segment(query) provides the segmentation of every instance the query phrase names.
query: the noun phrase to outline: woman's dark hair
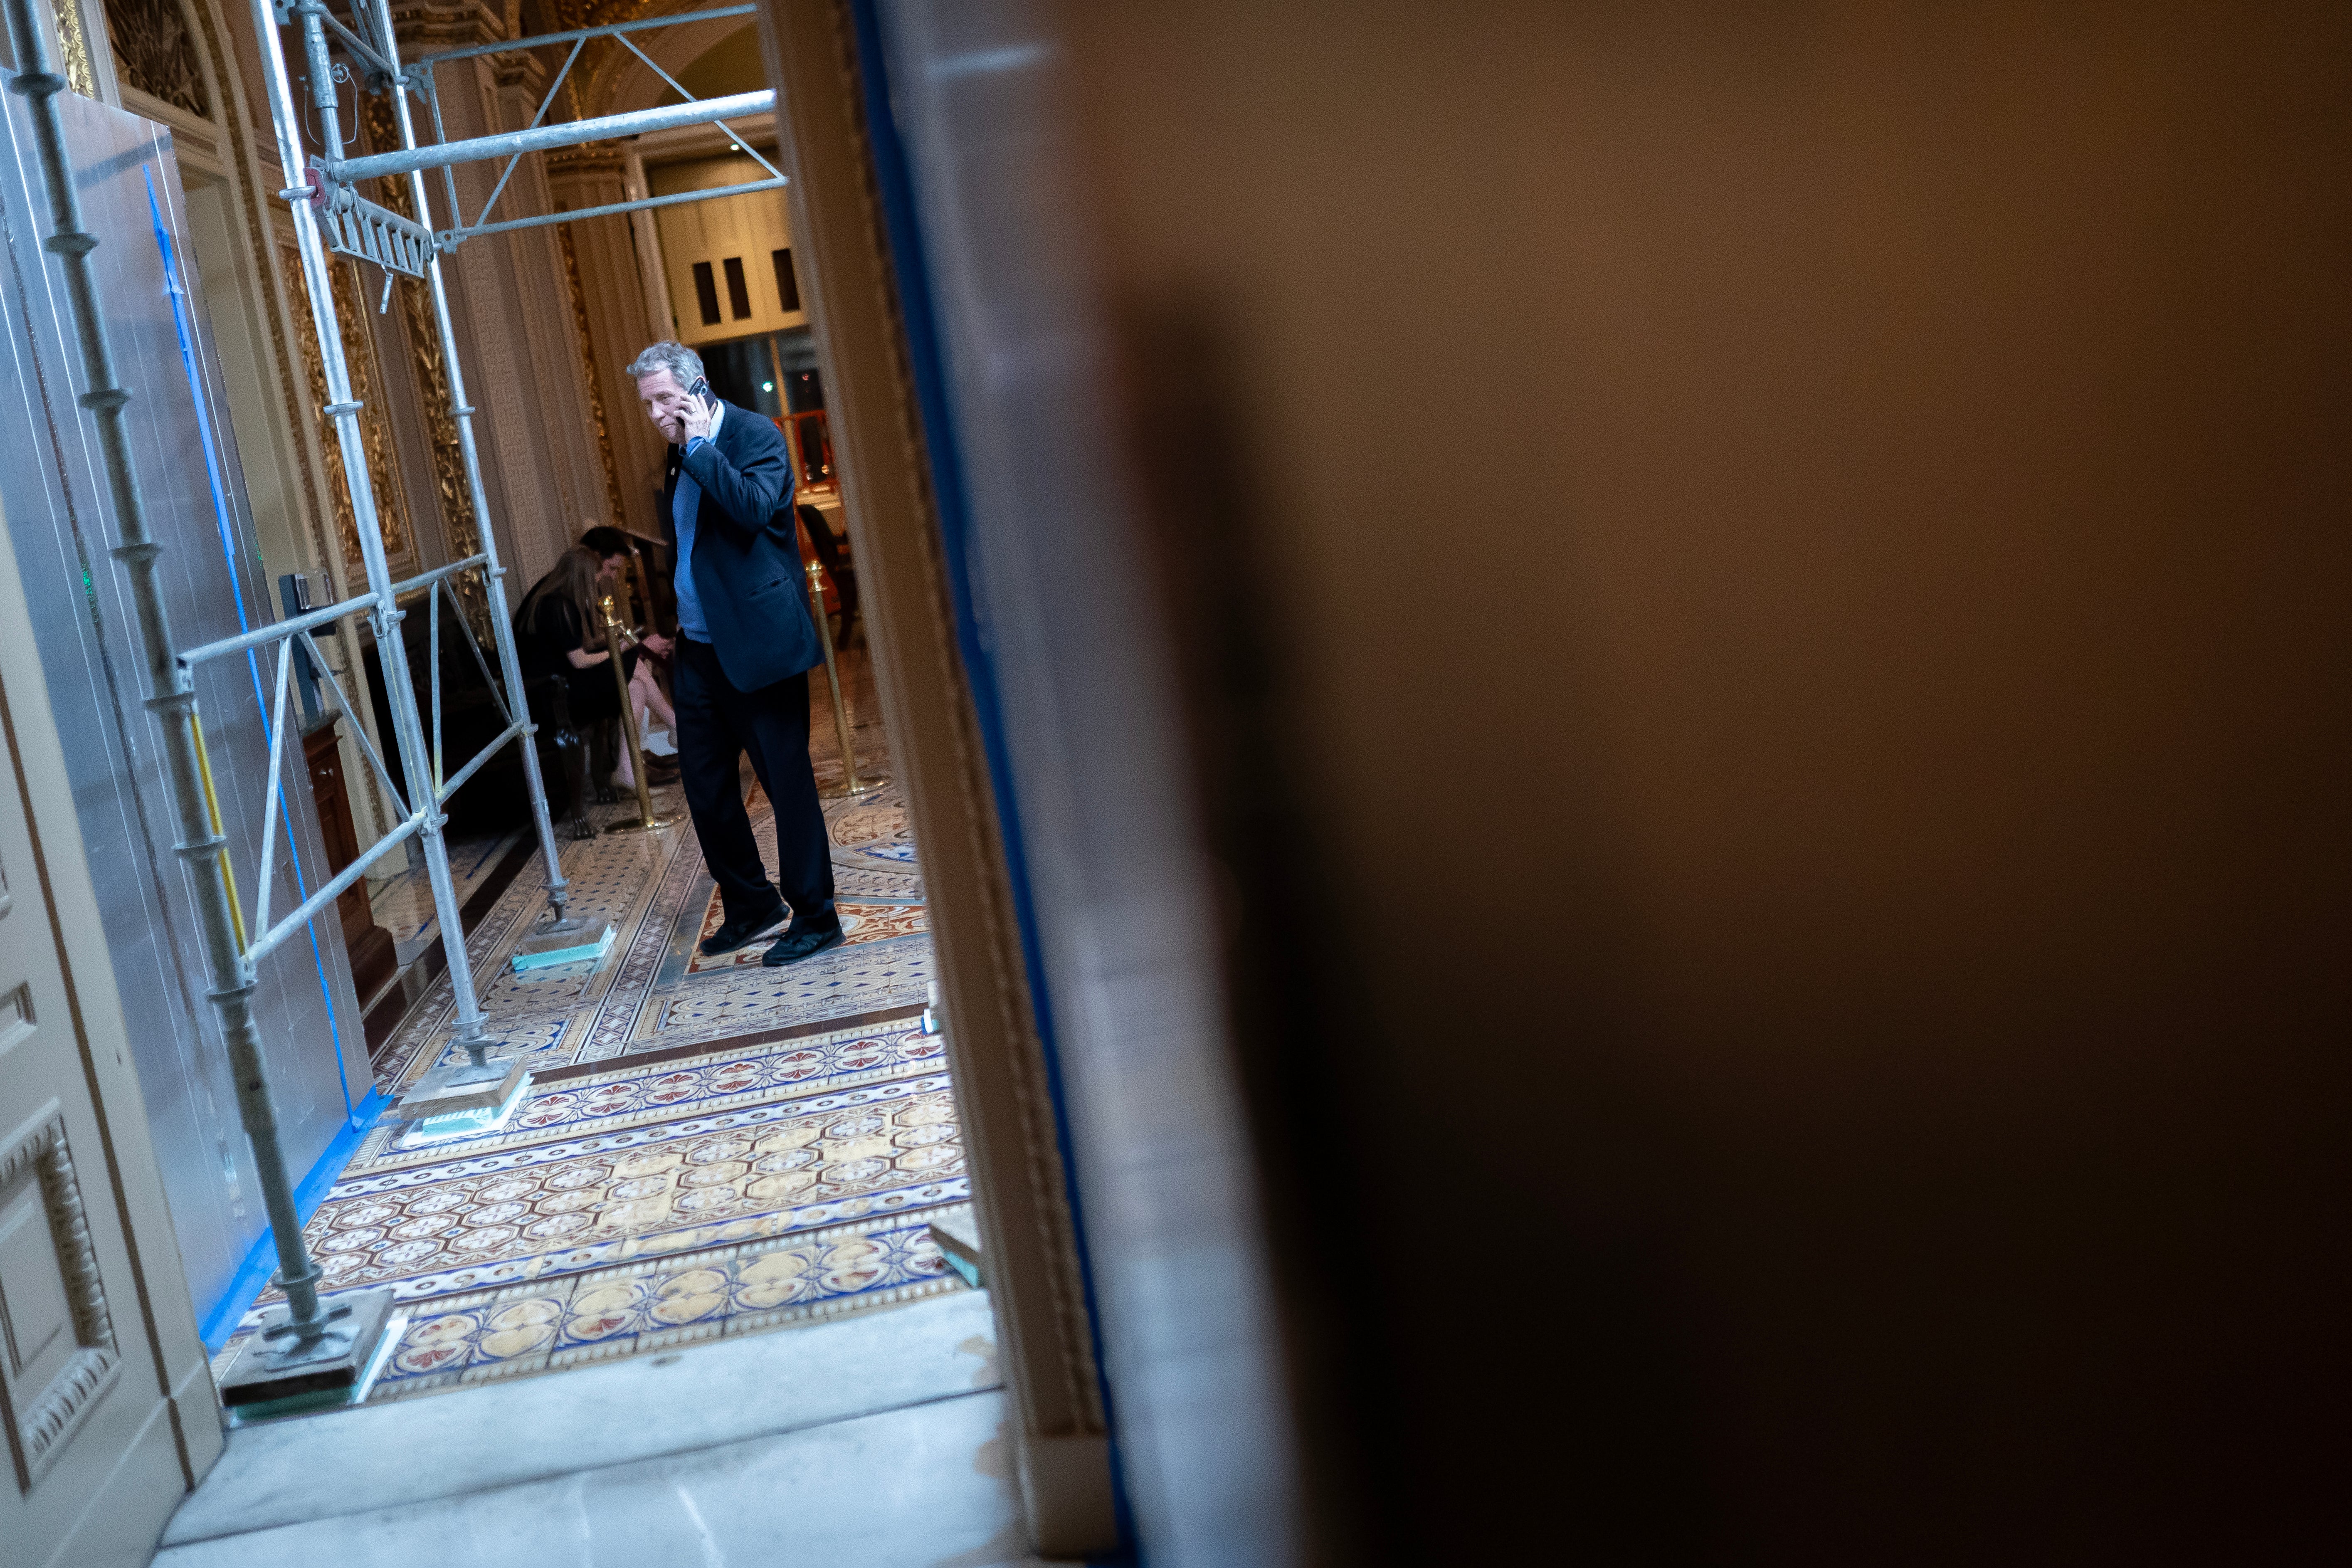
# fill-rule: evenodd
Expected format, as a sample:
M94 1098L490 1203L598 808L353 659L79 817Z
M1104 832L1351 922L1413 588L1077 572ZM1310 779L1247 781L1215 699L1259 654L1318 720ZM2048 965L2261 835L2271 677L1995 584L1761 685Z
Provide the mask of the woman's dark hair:
M600 525L586 530L580 538L580 544L596 554L600 561L616 555L627 556L634 553L634 542L628 534L618 528L607 525Z
M570 602L578 609L583 632L597 625L598 578L604 559L591 547L582 545L569 548L560 556L550 573L534 586L518 613L518 624L539 633L552 629L541 625L541 613L548 599L559 599Z

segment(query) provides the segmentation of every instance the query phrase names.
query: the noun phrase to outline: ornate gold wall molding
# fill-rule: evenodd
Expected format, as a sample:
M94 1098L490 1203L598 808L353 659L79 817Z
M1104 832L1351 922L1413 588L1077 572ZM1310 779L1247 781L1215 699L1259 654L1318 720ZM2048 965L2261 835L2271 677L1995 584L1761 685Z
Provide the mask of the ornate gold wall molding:
M95 80L95 72L79 0L54 0L53 11L60 41L65 74L71 89L79 95L95 100L99 97Z
M333 434L330 420L316 412L331 402L317 338L315 319L305 289L294 280L301 279L299 256L290 245L280 251L283 269L289 280L286 298L302 362L310 399L300 418L316 431L326 472L326 489L341 549L332 558L341 563L347 585L362 581L356 531L340 445Z
M257 278L265 295L263 304L280 384L280 394L302 488L303 514L309 527L317 563L324 570L333 560L319 509L316 473L301 434L307 421L296 386L283 314L274 300L275 250L269 239L270 220L263 206L231 62L222 46L217 26L206 0L192 0L220 102L220 121L229 144L238 208L245 220L247 241Z
M381 407L381 376L352 263L337 258L330 260L331 281L353 397L363 405L360 416L362 442L387 559L404 568L415 564L414 541L407 527L405 501L385 419ZM296 317L315 424L327 468L337 533L349 584L364 582L363 561L341 444L331 418L322 411L331 404L316 325L306 289L288 289L290 312ZM290 246L283 251L283 264L290 276L301 277L299 257Z
M103 0L117 76L121 81L205 121L214 118L192 33L179 0ZM60 18L78 0L58 0Z
M479 552L481 534L465 473L462 445L443 350L426 283L402 281L394 284L410 361L413 365L435 482L435 499L451 560ZM389 152L400 145L394 115L387 99L371 93L361 100L362 119L370 150ZM487 602L479 577L465 574L453 584L479 634L488 636ZM405 216L415 218L409 181L404 176L376 181L378 201Z
M360 404L360 445L367 453L367 479L376 493L376 520L383 530L383 557L396 566L416 565L416 537L409 525L407 489L400 484L400 455L393 447L393 429L383 415L383 369L376 353L376 335L368 325L375 302L360 298L359 263L331 256L326 267L352 395ZM326 460L336 536L341 542L348 582L364 581L358 517L352 510L341 443L327 413L327 368L318 353L318 323L310 313L309 288L289 284L286 300L302 321L303 370L310 380L310 408L318 420L318 445ZM301 279L301 257L289 246L283 252L289 279ZM412 306L412 286L394 282L404 316ZM362 106L381 106L381 99L362 96ZM380 108L384 119L391 120L391 108ZM378 181L385 186L405 181Z
M414 568L418 563L399 466L383 405L384 385L376 343L367 322L374 305L362 295L358 263L335 258L328 262L335 306L353 397L363 405L359 421L386 558L397 568ZM356 530L354 526L352 548L356 549Z
M436 488L436 499L452 560L479 552L482 534L465 474L463 453L443 349L425 284L397 284L429 447ZM453 584L480 631L487 633L486 605L479 576L465 574Z
M237 68L224 47L210 0L187 0L202 38L219 111L215 121L222 128L229 152L236 208L244 219L246 237L278 374L279 396L299 482L300 518L310 540L310 565L327 579L315 597L320 603L340 597L332 574L337 559L320 505L320 489L305 432L311 425L298 390L288 337L289 314L299 304L299 334L306 358L316 358L316 342L299 267L293 268L280 304L281 276L275 260L279 256L247 132ZM356 768L374 822L388 822L379 785L371 770ZM359 668L361 646L355 626L348 621L337 628L337 640L348 668ZM339 481L333 495L346 500Z

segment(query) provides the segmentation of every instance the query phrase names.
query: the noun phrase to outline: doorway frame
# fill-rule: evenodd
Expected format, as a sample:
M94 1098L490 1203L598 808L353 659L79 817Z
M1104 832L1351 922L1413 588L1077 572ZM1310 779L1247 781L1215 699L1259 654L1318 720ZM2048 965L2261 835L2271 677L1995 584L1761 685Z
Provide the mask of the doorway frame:
M760 39L776 90L779 165L785 170L801 286L817 342L847 529L856 558L877 688L922 859L943 1018L1000 1339L1000 1367L1017 1422L1010 1436L1036 1550L1050 1556L1118 1551L1122 1507L1068 1167L982 721L958 637L952 565L945 542L923 407L873 139L856 9L845 0L761 0Z

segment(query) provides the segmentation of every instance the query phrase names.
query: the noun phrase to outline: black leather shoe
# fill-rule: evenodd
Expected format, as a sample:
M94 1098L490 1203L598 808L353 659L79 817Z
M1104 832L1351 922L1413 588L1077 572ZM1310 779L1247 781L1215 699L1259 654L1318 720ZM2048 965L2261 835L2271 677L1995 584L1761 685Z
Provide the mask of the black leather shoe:
M710 936L700 942L698 951L705 956L719 956L741 949L775 926L784 918L786 910L781 903L773 909L761 915L744 920L728 921Z
M762 966L777 967L803 960L845 941L845 930L836 921L832 927L789 930L772 945L762 956Z

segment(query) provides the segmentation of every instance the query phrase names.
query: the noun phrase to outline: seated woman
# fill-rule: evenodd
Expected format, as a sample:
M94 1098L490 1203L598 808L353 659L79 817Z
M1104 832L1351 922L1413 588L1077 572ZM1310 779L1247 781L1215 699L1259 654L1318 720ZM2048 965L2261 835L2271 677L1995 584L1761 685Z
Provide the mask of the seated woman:
M518 653L526 679L553 675L564 680L574 726L619 716L619 700L604 641L598 580L603 563L593 551L577 546L568 549L526 596L515 617ZM621 789L635 786L627 746L622 745L613 780ZM632 681L632 698L644 701L643 688L654 684L650 668L640 667ZM663 775L674 771L649 763L648 783L667 782Z
M675 756L676 748L672 741L656 744L649 718L658 721L659 729L674 738L677 721L659 671L646 664L640 651L666 660L673 647L671 639L651 631L634 647L625 649L640 735L650 755ZM613 593L620 586L627 562L635 551L628 534L616 528L601 524L584 530L578 543L596 554L601 563L596 584L599 595Z

